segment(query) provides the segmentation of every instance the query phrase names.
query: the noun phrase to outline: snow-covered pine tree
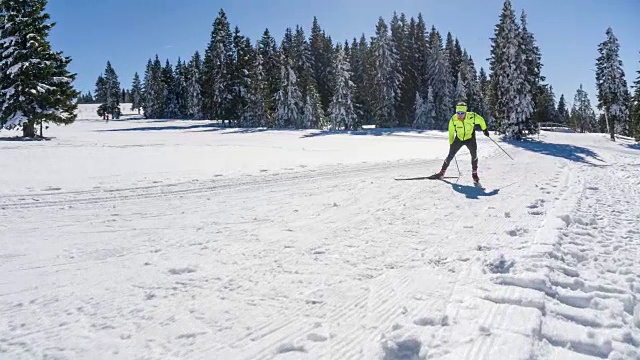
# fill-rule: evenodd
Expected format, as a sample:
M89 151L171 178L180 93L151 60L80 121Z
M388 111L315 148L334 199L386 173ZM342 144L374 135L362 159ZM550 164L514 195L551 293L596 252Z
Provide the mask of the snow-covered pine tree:
M480 91L480 95L478 103L478 108L475 110L479 113L484 117L488 128L493 130L495 127L494 120L490 106L489 96L490 92L490 84L486 73L483 67L480 68L478 84Z
M203 110L206 117L212 119L219 119L224 121L230 118L230 103L232 96L232 86L231 81L233 61L233 47L232 34L229 21L223 9L221 9L213 24L210 42L205 52L203 63L203 81L202 85L203 97Z
M244 127L262 127L272 122L268 118L269 115L265 98L268 91L265 72L264 72L262 56L260 51L255 51L255 61L251 69L249 81L248 94L247 93L248 100L241 117L239 126ZM256 50L260 47L256 45Z
M251 68L255 62L255 57L254 50L249 39L242 34L237 26L234 31L233 40L233 49L234 55L232 77L231 76L232 89L231 108L230 115L233 120L238 121L242 118L242 115L247 106L249 99L248 91L250 79L249 78Z
M291 60L282 55L281 58L281 82L282 86L276 96L275 128L294 128L301 117L302 107L302 100L300 91L297 83L297 79L292 66Z
M638 75L633 86L636 89L632 98L632 112L631 110L632 122L634 132L633 136L635 137L636 141L640 141L640 70L637 71Z
M557 115L557 122L561 124L568 124L569 118L569 113L564 94L562 94L558 102L556 113Z
M302 125L303 123L303 128L311 128L324 129L328 127L329 123L322 107L320 97L316 85L312 82L307 91L307 94L304 99L301 120Z
M452 78L454 81L451 88L456 89L457 87L457 77L459 72L463 65L465 58L460 44L457 38L454 39L451 33L448 31L445 46L445 51L448 57L449 64ZM455 102L451 105L455 107Z
M131 104L132 102L131 110L133 111L137 110L139 115L142 107L143 92L141 80L138 73L136 72L133 79L131 93Z
M527 123L533 110L533 103L531 90L526 79L527 72L523 56L522 37L510 0L505 0L499 23L495 26L495 35L492 39L490 64L491 72L491 106L498 121L500 130L510 139L522 139L529 127Z
M50 16L45 11L47 0L32 0L10 1L0 1L0 129L5 128L9 129L22 128L24 137L35 137L35 126L39 124L41 137L43 123L70 124L76 119L75 111L77 106L74 100L79 94L71 85L76 76L66 69L72 59L62 56L62 52L52 51L48 38L49 32L55 24L49 22Z
M432 88L428 88L427 93L427 97L426 102L422 97L419 92L416 92L416 99L414 107L415 112L414 118L413 127L417 129L433 129L436 118L435 110L435 106L433 98L433 92Z
M298 128L320 128L325 122L325 117L321 102L313 75L312 59L310 43L306 38L304 31L301 27L296 26L293 42L292 54L293 58L293 68L297 78L300 91L302 98L302 109L300 118L297 125Z
M369 76L370 72L369 61L369 46L363 33L358 42L354 37L352 46L350 62L352 74L352 80L354 84L354 108L358 117L357 126L358 127L368 121L372 118L371 101L371 90L369 86Z
M395 11L390 24L391 43L398 60L396 64L395 72L399 74L402 79L399 85L399 92L395 109L398 127L411 126L412 120L410 116L415 99L414 98L416 89L412 86L415 76L411 74L411 55L409 52L411 45L410 39L408 34L409 30L407 20L403 12L399 17Z
M96 103L101 104L97 109L97 113L101 118L106 119L106 113L107 115L105 104L107 97L107 92L105 84L105 79L101 73L96 81L95 86L95 99Z
M303 97L306 97L311 81L312 77L311 55L310 46L306 38L303 28L299 26L296 26L292 44L291 55L294 71L297 77L300 90Z
M462 71L459 71L458 74L456 83L455 98L456 102L468 102L467 93L467 89L466 87L465 80L462 75Z
M592 107L587 93L583 90L582 83L574 96L574 102L571 113L571 127L581 132L591 132L597 129L597 122L595 113Z
M427 99L428 79L427 74L428 68L429 44L430 35L427 30L425 22L421 13L419 13L416 25L416 30L413 39L413 48L411 52L414 54L413 66L415 66L417 91L419 91L422 98Z
M436 117L435 129L447 129L449 121L453 112L452 107L455 89L453 87L454 81L451 76L449 61L447 54L442 47L442 39L439 32L433 26L430 35L429 52L427 62L427 71L428 85L433 91L432 95L434 100Z
M120 109L119 107L121 95L120 83L119 82L118 77L110 62L108 60L104 74L105 75L100 75L96 83L96 93L99 94L98 99L101 104L97 111L98 115L102 117L109 115L112 119L117 118L120 113Z
M196 51L189 62L187 68L187 110L186 117L192 119L203 119L201 80L202 82L202 60L198 51Z
M187 65L179 58L175 68L174 75L174 85L173 83L174 99L175 99L177 112L176 111L177 118L183 119L187 117L187 102L188 92L187 81L188 77L187 70Z
M480 109L483 109L482 98L478 76L473 59L470 57L465 49L463 52L463 60L460 68L465 85L467 102L469 110L480 113L485 116L484 112L480 112Z
M317 86L320 97L323 110L326 112L332 97L329 71L332 65L333 59L332 53L333 49L332 43L330 39L321 28L317 19L314 15L310 38L310 51L312 62L313 78Z
M151 119L159 119L163 117L165 112L165 106L166 88L162 73L163 71L162 65L157 54L153 63L150 59L145 72L144 87L144 97L143 110L146 118Z
M552 86L545 84L540 84L537 86L541 89L536 92L535 104L536 104L534 113L532 118L534 124L541 122L559 122L555 101L555 97Z
M598 104L599 109L604 109L605 113L608 117L611 140L615 141L615 132L626 136L630 135L630 118L629 114L630 100L630 96L623 68L623 64L619 57L619 53L620 45L610 26L606 32L607 39L598 45L598 51L600 55L597 59L596 64L596 80Z
M264 125L270 127L274 126L273 122L276 109L276 103L275 98L281 87L280 83L281 73L280 61L275 40L271 35L268 29L266 29L263 34L258 44L257 52L260 53L262 64L262 68L264 72L264 81L266 86L264 98L266 109L266 116L264 120L268 122Z
M335 73L333 96L329 109L330 130L336 130L341 129L354 130L357 119L353 105L353 84L351 78L349 61L344 49L340 47L337 54L336 61L334 65Z
M161 71L162 75L162 79L164 92L164 100L165 106L164 110L163 118L168 119L177 119L180 117L179 114L176 90L175 87L175 79L173 67L167 58L164 66Z
M539 48L536 44L534 36L528 29L527 16L524 9L521 14L521 45L522 57L526 71L525 80L527 82L532 102L532 109L530 115L525 124L525 128L528 133L536 133L538 129L537 123L535 117L535 113L542 114L546 113L549 109L548 98L549 94L544 92L549 90L540 84L546 79L541 75L542 64L541 61L541 53ZM537 101L541 101L539 104Z
M375 37L372 38L371 47L372 62L374 66L373 71L374 76L373 81L373 113L376 124L380 127L392 127L398 124L396 116L395 107L400 94L400 85L402 80L402 76L398 71L398 57L388 32L388 28L383 18L380 16L376 29Z

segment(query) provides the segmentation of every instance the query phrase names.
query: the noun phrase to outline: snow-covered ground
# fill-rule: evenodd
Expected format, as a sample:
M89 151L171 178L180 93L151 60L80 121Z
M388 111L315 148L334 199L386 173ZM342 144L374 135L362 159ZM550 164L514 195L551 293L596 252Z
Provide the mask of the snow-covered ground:
M55 139L43 142L0 141L0 331L0 359L505 359L640 359L640 146L623 142L613 143L600 134L543 133L539 142L500 144L515 158L514 162L479 132L480 172L485 192L471 186L469 153L464 148L458 156L462 179L397 181L393 178L425 176L438 170L447 151L446 133L374 130L352 134L305 131L221 129L206 121L78 121L71 126L50 128L45 134ZM447 175L458 174L453 163Z

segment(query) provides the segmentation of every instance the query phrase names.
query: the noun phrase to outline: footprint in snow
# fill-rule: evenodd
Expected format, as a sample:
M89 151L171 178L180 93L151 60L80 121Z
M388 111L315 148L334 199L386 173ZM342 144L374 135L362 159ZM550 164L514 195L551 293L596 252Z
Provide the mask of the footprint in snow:
M528 233L529 231L530 230L520 227L516 227L516 228L506 231L507 234L513 237L522 236Z
M181 275L187 273L191 273L196 272L196 270L190 267L186 267L182 268L170 268L168 272L173 275Z
M448 326L449 324L449 319L447 315L439 315L435 316L430 316L418 318L413 321L414 324L420 326Z

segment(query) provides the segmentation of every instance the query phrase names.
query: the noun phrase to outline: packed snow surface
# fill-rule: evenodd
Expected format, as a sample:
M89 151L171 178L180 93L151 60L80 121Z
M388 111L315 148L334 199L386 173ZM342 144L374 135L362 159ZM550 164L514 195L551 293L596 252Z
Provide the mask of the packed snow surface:
M0 212L0 359L520 359L640 359L640 147L625 141L611 142L603 134L543 133L538 140L516 143L498 142L516 160L512 160L478 131L481 182L485 190L472 186L469 152L463 148L457 158L463 177L441 181L396 179L422 177L438 171L449 146L444 132L366 130L356 133L222 128L209 121L98 120L84 107L76 124L46 130L51 141L13 141L11 132L0 133ZM459 174L455 163L449 166L448 177Z

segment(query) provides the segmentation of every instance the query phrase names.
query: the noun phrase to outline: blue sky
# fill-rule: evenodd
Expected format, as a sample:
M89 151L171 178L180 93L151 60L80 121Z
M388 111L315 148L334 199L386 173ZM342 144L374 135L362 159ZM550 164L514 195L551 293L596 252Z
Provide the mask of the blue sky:
M491 40L504 0L325 0L312 2L295 0L190 0L179 2L172 0L107 0L97 1L77 0L49 1L48 10L57 25L52 31L50 38L53 48L73 58L70 70L78 74L75 86L82 91L93 90L96 78L104 71L107 60L111 62L119 76L122 85L128 88L136 70L142 76L148 59L157 55L174 63L178 57L188 58L197 50L203 52L209 40L213 22L220 9L224 9L231 23L255 41L267 27L279 42L286 28L301 25L308 35L314 16L317 16L321 26L335 41L359 37L363 33L368 37L372 35L379 15L389 22L394 11L416 17L421 12L429 28L433 25L444 35L449 31L456 37L472 56L478 68L483 65L486 71ZM605 39L605 31L608 26L612 27L621 44L621 56L629 84L636 78L640 65L640 21L636 18L640 11L640 0L511 0L518 15L523 8L527 12L530 30L534 33L543 55L543 74L553 86L557 101L563 92L570 103L581 82L595 104L595 83L593 70L597 54L597 45Z

